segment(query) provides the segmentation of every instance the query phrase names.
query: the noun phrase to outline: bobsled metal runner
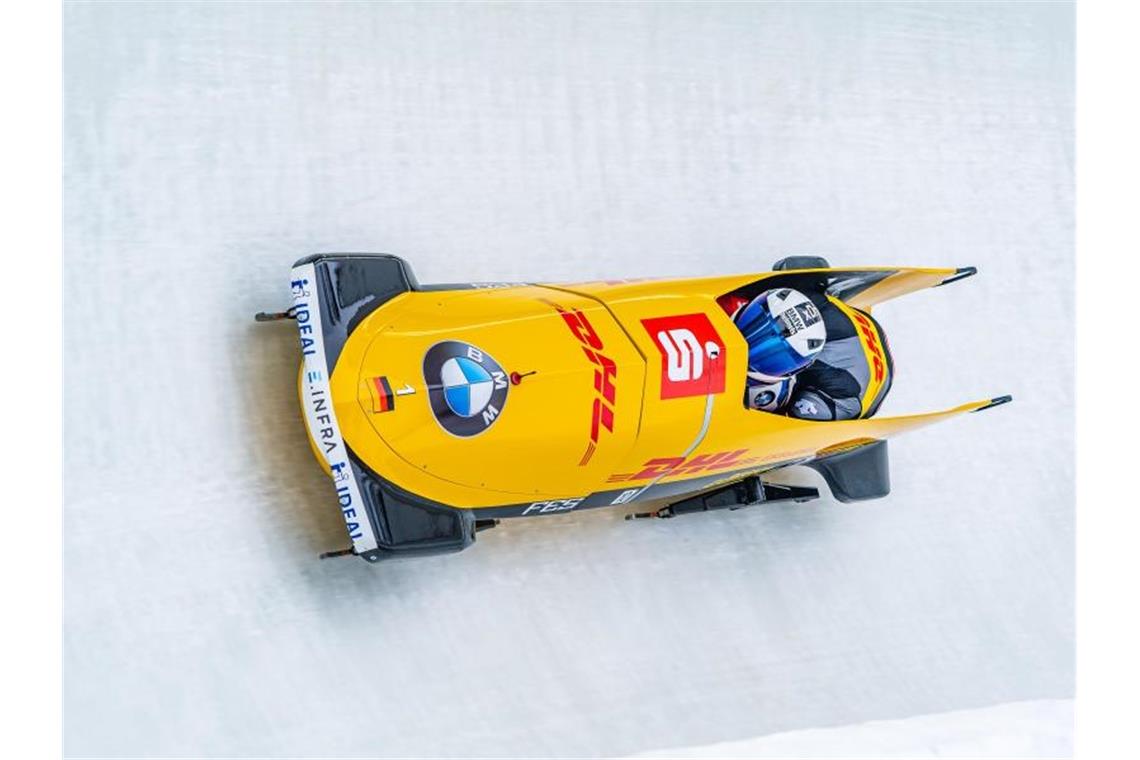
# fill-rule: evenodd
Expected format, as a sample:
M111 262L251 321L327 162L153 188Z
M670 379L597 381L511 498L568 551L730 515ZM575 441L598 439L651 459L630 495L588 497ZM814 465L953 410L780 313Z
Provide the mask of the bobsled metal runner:
M1009 401L1009 396L986 399L927 414L872 417L888 387L889 349L870 313L876 304L912 291L947 284L975 274L974 268L832 268L819 257L784 258L771 272L687 279L602 281L567 284L495 283L419 285L406 261L391 255L323 254L301 259L291 269L292 306L285 312L257 315L258 321L292 318L299 331L302 360L297 384L310 445L330 479L353 546L327 555L355 554L369 561L461 550L503 518L530 517L620 505L636 517L659 517L818 497L817 489L768 483L759 476L792 465L807 465L821 474L835 498L844 502L878 498L890 493L886 439L896 434ZM840 399L814 360L824 341L820 316L804 292L824 309L838 310L855 320L847 344L867 367L862 386L846 379L863 394ZM801 388L800 414L786 405L794 381L783 367L824 378L817 388ZM801 355L774 353L764 328L786 338L797 330ZM827 421L813 418L820 409L831 414Z

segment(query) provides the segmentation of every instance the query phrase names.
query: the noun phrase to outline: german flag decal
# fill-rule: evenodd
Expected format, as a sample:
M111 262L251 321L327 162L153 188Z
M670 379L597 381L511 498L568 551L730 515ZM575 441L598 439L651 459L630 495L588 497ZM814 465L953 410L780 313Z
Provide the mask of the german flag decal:
M393 411L395 403L395 397L388 379L384 376L369 378L368 385L372 400L372 413L380 413Z

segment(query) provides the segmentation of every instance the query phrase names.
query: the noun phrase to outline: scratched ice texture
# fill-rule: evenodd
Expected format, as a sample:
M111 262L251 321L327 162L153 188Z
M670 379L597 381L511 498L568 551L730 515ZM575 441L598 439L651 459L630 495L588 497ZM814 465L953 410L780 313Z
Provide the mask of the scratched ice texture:
M70 3L65 8L65 717L68 755L627 755L1026 700L1073 696L1073 9L1066 4L430 4ZM923 430L891 443L893 494L863 506L818 502L636 524L606 510L503 524L463 554L374 567L353 559L319 562L316 554L347 543L329 484L311 459L295 398L296 338L291 324L254 325L252 313L287 305L290 262L313 251L389 251L409 259L421 281L564 280L758 271L790 252L825 255L835 264L979 266L980 275L959 285L918 293L878 309L897 359L897 383L884 412L920 411L1010 392L1015 404ZM34 251L25 251L20 276L38 288ZM823 485L807 470L789 479Z

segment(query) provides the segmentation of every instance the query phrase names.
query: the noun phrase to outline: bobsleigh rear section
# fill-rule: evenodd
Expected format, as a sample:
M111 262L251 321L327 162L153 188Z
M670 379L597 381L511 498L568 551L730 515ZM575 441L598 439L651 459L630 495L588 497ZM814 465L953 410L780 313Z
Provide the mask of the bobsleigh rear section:
M728 293L747 297L773 287L817 287L866 311L886 299L970 276L972 269L833 268L802 262L764 273L695 279L608 281L563 284L483 283L421 286L403 259L377 254L321 254L297 261L291 274L292 306L286 314L298 323L302 354L298 389L311 445L333 483L352 546L348 552L369 560L460 551L501 518L550 514L599 507L669 501L658 517L787 499L801 501L818 495L814 490L763 483L760 474L799 463L817 469L840 502L877 498L890 492L886 440L900 433L1005 402L1008 397L979 401L934 413L821 423L746 409L743 403L747 345L718 301Z

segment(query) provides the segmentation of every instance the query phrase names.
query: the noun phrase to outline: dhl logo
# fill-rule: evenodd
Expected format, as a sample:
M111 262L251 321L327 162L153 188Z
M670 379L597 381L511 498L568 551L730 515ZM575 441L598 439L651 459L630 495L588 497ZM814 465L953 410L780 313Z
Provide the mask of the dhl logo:
M644 469L634 474L616 474L609 477L608 482L650 480L666 476L687 475L703 472L711 472L736 467L743 467L758 460L756 457L747 457L748 449L738 449L738 450L699 455L687 459L683 457L667 457L650 459L643 465Z
M882 382L885 372L885 362L877 333L870 321L866 316L854 310L850 311L855 320L863 337L864 342L871 354L875 381Z
M576 309L567 310L556 304L549 302L560 314L566 324L579 342L585 355L594 366L594 383L595 395L593 402L589 444L578 465L583 466L588 463L598 445L602 429L613 432L617 368L615 362L603 352L604 345L597 332L584 313Z

